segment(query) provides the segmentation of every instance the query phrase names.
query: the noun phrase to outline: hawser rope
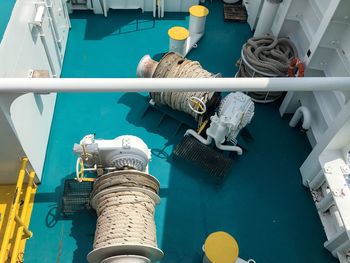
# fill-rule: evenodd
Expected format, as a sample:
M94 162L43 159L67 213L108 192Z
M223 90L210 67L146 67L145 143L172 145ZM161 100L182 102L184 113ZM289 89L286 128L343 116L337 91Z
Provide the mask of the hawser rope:
M268 35L263 37L254 37L249 39L242 49L241 59L238 61L239 69L236 77L287 77L290 73L290 65L294 58L298 57L298 53L294 44L287 38L278 38ZM280 92L272 92L268 93L264 92L249 92L248 94L257 102L268 103L276 100L284 93Z
M94 243L94 249L96 249L112 245L128 245L133 244L146 245L154 247L157 247L156 236L156 229L154 220L155 202L146 194L136 191L131 190L121 192L106 194L102 196L98 199L97 210L98 217L97 222Z
M123 255L130 255L130 247L136 247L131 250L132 255L148 257L147 252L139 247L145 247L147 251L154 250L162 252L157 248L156 231L156 227L154 219L155 207L159 199L159 182L152 176L146 173L133 170L121 170L102 175L96 179L91 196L91 205L95 208L98 217L97 222L93 250L88 256L89 262L97 262L91 258L101 257L104 249L114 248L115 254L111 255L109 250L108 257Z
M214 95L214 92L162 92L154 93L150 93L150 94L155 103L159 105L166 105L175 110L181 111L191 115L198 121L199 117L207 111L206 106ZM218 76L209 72L202 68L199 62L186 59L180 55L172 52L170 52L163 57L159 63L152 77L155 78L213 78Z

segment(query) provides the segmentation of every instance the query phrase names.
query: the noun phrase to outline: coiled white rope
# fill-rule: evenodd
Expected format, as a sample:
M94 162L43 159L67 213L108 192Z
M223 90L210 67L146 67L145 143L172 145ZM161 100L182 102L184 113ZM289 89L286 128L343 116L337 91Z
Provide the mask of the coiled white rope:
M135 171L131 170L124 170L126 171L121 171L108 173L101 176L96 180L94 184L92 193L92 197L96 195L100 192L106 189L113 187L136 187L148 189L158 194L159 188L159 184L157 180L145 173Z
M97 210L96 209L98 217L94 242L94 249L96 249L112 245L145 245L155 247L157 246L156 235L156 229L154 220L155 202L147 194L136 191L121 191L123 192L112 193L101 196L98 201Z
M111 255L109 251L108 256L128 255L130 251L130 247L137 247L132 250L133 255L145 256L145 251L149 251L153 249L157 251L156 227L154 219L155 207L159 199L158 195L160 186L158 181L149 174L135 170L123 170L109 173L101 176L96 179L91 196L91 204L96 211L98 217L97 222L93 247L94 249L91 253L101 257L101 249L110 249L110 247L115 247L116 255ZM146 250L141 248L146 246Z
M166 105L175 110L181 111L191 115L197 120L198 120L200 116L206 112L206 107L205 107L214 95L214 92L162 92L158 93L150 93L151 97L157 105ZM155 78L213 78L218 76L209 72L202 68L199 62L189 60L176 53L170 52L163 57L159 63L152 77Z
M242 49L241 59L238 61L239 69L236 77L286 77L288 74L288 67L292 59L299 56L297 50L294 44L287 38L278 38L268 35L263 37L254 37L249 39ZM284 92L272 92L268 93L264 92L249 92L248 94L255 102L266 103L276 101Z

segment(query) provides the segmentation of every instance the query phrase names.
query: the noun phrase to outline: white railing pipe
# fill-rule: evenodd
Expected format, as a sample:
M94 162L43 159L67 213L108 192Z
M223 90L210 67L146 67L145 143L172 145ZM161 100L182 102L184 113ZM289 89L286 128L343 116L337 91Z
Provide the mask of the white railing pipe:
M25 93L32 92L36 93L55 92L163 92L170 91L174 92L189 91L219 91L223 92L246 91L325 91L333 90L336 91L350 91L350 77L326 77L312 78L307 77L303 78L198 78L194 79L188 78L166 78L162 79L154 78L143 79L137 78L30 78L0 78L0 93Z

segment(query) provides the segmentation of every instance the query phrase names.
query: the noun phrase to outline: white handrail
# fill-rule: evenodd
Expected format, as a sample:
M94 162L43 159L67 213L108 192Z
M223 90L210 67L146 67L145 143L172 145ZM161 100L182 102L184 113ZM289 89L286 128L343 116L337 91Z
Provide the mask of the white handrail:
M183 78L167 78L161 79L151 78L147 79L127 78L35 78L0 78L0 93L22 93L35 92L39 93L48 92L143 92L188 91L224 91L228 92L239 91L325 91L329 90L346 91L350 91L350 77L320 77L318 78L307 77L303 78L201 78L197 79Z

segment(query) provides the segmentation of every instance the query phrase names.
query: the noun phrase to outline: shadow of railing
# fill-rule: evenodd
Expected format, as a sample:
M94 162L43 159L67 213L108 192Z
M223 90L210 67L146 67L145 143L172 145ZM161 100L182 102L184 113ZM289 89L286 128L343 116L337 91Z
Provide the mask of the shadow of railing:
M60 224L58 251L56 261L59 262L62 254L67 236L65 227L70 226L70 237L74 238L76 247L73 252L72 263L76 263L87 262L86 257L88 253L92 250L93 244L96 221L95 213L87 209L82 209L81 211L67 215L63 214L63 198L64 184L66 179L74 178L75 174L71 173L63 178L60 185L56 187L55 192L49 193L37 193L35 199L35 203L53 203L48 206L48 210L45 219L45 225L48 229L57 227L58 222L65 221L64 224Z

